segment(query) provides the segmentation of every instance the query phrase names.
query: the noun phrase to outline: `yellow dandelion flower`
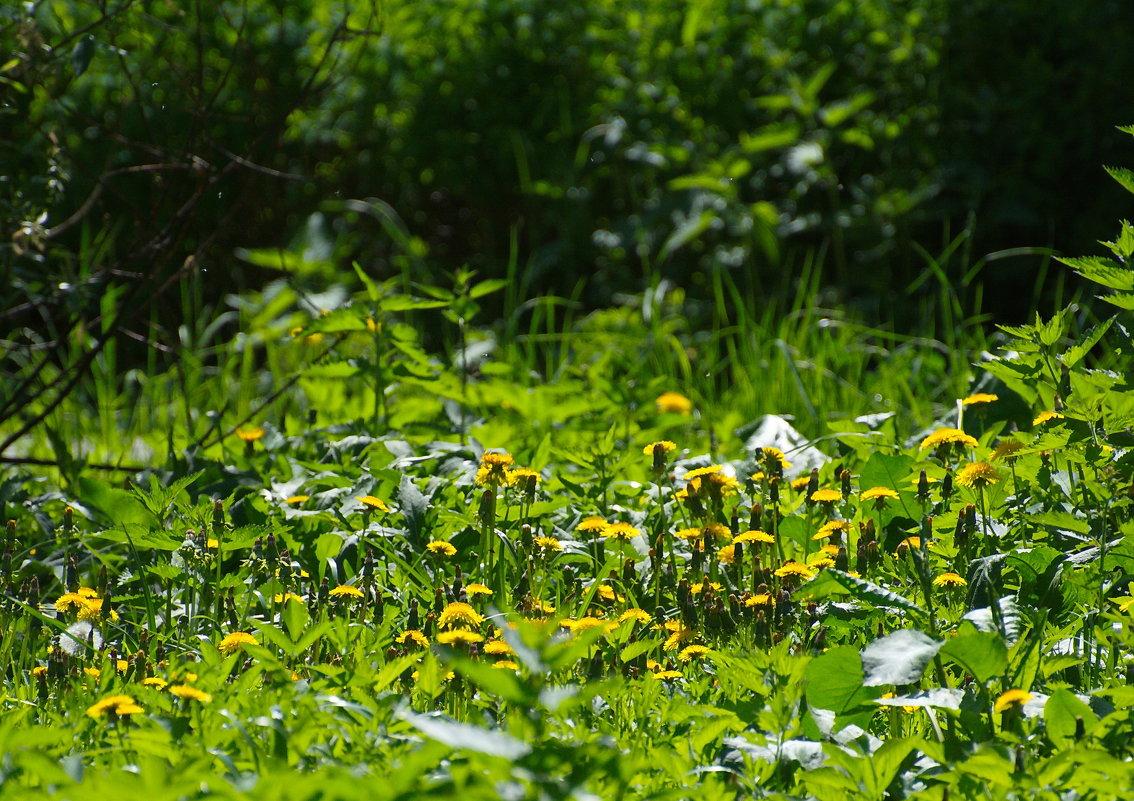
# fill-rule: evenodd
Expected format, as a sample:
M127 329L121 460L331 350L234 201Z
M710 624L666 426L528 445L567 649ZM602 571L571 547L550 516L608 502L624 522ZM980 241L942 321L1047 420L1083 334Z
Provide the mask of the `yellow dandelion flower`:
M99 718L105 715L120 716L125 716L144 713L143 708L138 705L132 697L124 695L114 695L103 698L86 709L86 714L93 718Z
M788 462L784 453L781 449L774 447L767 446L760 449L760 460L766 463L773 462L777 462L781 469L785 469L791 467L790 461Z
M639 530L629 523L623 522L617 522L608 526L602 533L602 537L624 541L628 541L639 535Z
M533 492L542 479L541 474L534 470L524 467L521 467L506 471L507 483L512 486L515 486L524 491Z
M282 604L294 602L304 603L304 599L300 595L290 592L285 593L278 593L273 596L274 603L278 604Z
M69 592L60 596L55 600L54 605L57 611L67 612L73 609L80 610L86 605L88 599L76 592Z
M662 670L652 673L652 679L659 681L666 681L682 678L682 672L675 670Z
M944 446L960 446L972 448L977 447L978 443L974 438L963 431L955 428L941 428L927 436L920 444L919 449L922 450Z
M699 527L687 528L678 530L674 533L674 537L681 540L691 540L700 539L703 534L703 529Z
M769 593L757 593L745 600L746 607L765 607L776 606L775 598Z
M1023 444L1016 440L1012 439L1006 439L997 444L991 453L989 458L991 462L1008 461L1014 459L1017 452L1023 449Z
M596 534L600 534L606 529L609 524L603 518L596 516L589 516L583 520L576 526L576 530L586 533Z
M829 554L822 552L818 552L810 557L807 565L816 570L824 568L834 567L835 563Z
M461 602L452 602L445 607L438 619L438 626L443 629L458 627L463 628L474 628L483 624L483 617L469 604Z
M548 552L560 552L564 549L561 541L554 537L548 536L535 537L533 541L536 546Z
M84 667L83 671L85 675L97 681L101 676L101 671L99 668L89 667Z
M731 541L731 532L729 528L723 524L719 523L709 523L701 528L701 535L707 539L711 539L720 542L726 542Z
M690 586L690 593L694 595L699 595L707 588L715 592L719 592L723 589L723 585L717 582L698 582Z
M684 478L687 482L699 478L720 473L724 469L722 465L711 465L709 466L690 470L685 473Z
M678 627L672 631L672 632L663 644L663 650L668 651L678 651L684 645L690 641L697 638L698 634L695 629L681 627L678 621Z
M873 487L863 492L860 497L864 501L876 501L883 503L887 500L895 500L899 498L898 493L892 489L885 487Z
M149 677L142 679L141 684L147 687L152 687L160 691L164 689L168 685L167 681L159 677Z
M365 506L374 509L387 513L391 511L387 504L382 499L372 495L358 496L356 500Z
M961 576L954 572L945 572L934 578L932 582L933 586L947 588L967 586L967 581Z
M241 631L237 631L224 636L217 646L217 650L224 656L228 656L242 649L244 645L258 645L257 639L250 633Z
M202 691L194 687L186 685L175 685L168 688L168 691L173 695L179 698L200 703L208 703L212 701L212 695Z
M47 666L35 666L30 672L31 675L36 678L46 677L48 670Z
M85 598L99 598L98 592L95 589L88 587L79 587L75 592L78 596Z
M467 598L471 598L480 595L485 595L490 596L494 594L492 590L482 583L470 583L464 587Z
M1013 708L1018 708L1022 706L1032 699L1031 693L1020 689L1010 689L999 695L993 707L995 713L1001 713Z
M803 491L808 488L810 481L809 476L802 476L791 481L790 487L796 491Z
M957 474L956 481L959 485L975 489L980 489L998 483L1000 476L996 469L987 462L975 462L967 465Z
M1038 426L1049 421L1059 419L1064 419L1064 415L1052 410L1046 410L1039 413L1033 420L1032 425L1034 426Z
M483 651L486 655L495 656L507 656L514 655L514 651L508 643L502 640L495 639L485 643Z
M826 523L813 535L811 539L817 541L831 539L837 534L841 535L850 529L850 522L842 520L831 520Z
M677 447L673 441L663 440L650 443L643 448L643 454L649 456L653 456L657 458L659 454L664 457L665 455L675 451Z
M691 414L693 407L692 401L679 393L670 391L662 394L657 397L655 401L658 412L663 413L673 413L683 415L687 415Z
M510 454L502 452L486 452L482 455L481 463L475 478L476 483L483 486L503 486L508 483L508 473L515 461Z
M405 631L395 638L396 643L404 645L410 645L422 648L428 647L430 642L427 636L422 632L418 630L411 629Z
M773 536L761 530L748 530L739 534L733 538L733 544L753 543L760 544L774 544L775 540Z
M781 567L774 571L775 576L782 578L787 578L810 579L817 573L814 569L808 566L792 560L787 560Z
M900 555L909 550L920 550L921 546L921 538L918 536L912 536L903 540L898 544L896 554Z
M476 632L463 629L456 629L439 633L436 638L437 642L446 645L462 645L466 646L484 641L484 636Z
M638 608L631 608L622 613L618 618L619 623L630 621L636 622L640 624L647 624L651 622L652 618L649 613L642 609Z
M811 494L810 500L817 503L836 503L842 501L843 497L841 492L837 490L827 489L820 489Z
M718 549L718 560L725 564L733 564L735 560L735 551L736 547L733 543Z
M603 629L607 634L617 626L617 622L608 621L592 616L585 616L576 620L564 620L561 625L576 634L595 629Z
M970 395L962 400L962 405L966 406L991 403L999 400L999 395L988 393L975 393Z
M242 426L235 431L237 437L246 443L252 443L264 437L265 431L262 427L256 426Z
M710 649L705 645L694 644L686 647L679 652L678 659L683 662L688 662L701 659L710 653Z
M290 496L284 499L284 504L294 505L301 504L310 499L310 495L299 494Z
M443 541L432 541L427 544L426 548L429 553L436 556L447 557L453 556L457 553L457 549L451 543Z
M362 599L364 595L363 591L356 586L341 584L330 590L328 594L331 598L337 599L352 600Z
M495 669L504 669L511 670L518 673L520 669L518 664L516 662L509 660L498 660L491 665Z
M598 587L597 596L604 601L621 603L626 600L624 597L616 592L611 586L604 584Z

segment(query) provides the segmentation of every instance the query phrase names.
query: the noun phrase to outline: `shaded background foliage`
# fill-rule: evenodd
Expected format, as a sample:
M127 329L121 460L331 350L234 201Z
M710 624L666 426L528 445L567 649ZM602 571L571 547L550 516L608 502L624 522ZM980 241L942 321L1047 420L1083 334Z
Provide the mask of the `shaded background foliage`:
M461 265L513 280L512 300L553 293L595 308L669 277L694 301L708 298L714 273L726 272L747 300L791 295L804 263L820 263L823 282L844 302L884 310L924 273L927 256L963 239L967 256L944 264L953 281L978 274L984 254L1024 245L1085 253L1106 233L1121 197L1099 165L1123 161L1113 126L1128 122L1134 9L1119 0L1047 5L997 1L703 0L678 5L652 0L595 0L559 6L529 0L393 3L246 0L185 6L156 0L103 3L45 0L0 10L1 215L6 235L0 256L9 375L36 362L31 354L78 332L176 349L179 324L230 293L259 286L273 268L286 267L310 290L349 280L352 259L373 275L443 283ZM980 274L998 317L1021 317L1045 290L1034 257L998 260Z

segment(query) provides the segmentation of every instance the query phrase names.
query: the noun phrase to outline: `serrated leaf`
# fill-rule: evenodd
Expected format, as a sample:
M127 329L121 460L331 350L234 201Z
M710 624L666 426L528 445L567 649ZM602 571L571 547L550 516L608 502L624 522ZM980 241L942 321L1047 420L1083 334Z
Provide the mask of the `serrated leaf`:
M1109 258L1092 256L1075 258L1060 258L1059 261L1069 266L1077 273L1088 280L1114 290L1127 292L1134 291L1134 271Z
M881 608L897 608L925 615L925 611L915 603L892 591L864 579L836 569L828 568L823 572L831 576L855 598Z
M864 673L863 686L874 686L911 684L920 680L926 667L937 653L944 641L936 639L920 631L912 629L901 629L876 640L862 650L861 656Z
M999 600L998 609L1003 628L1001 633L1009 644L1016 643L1023 629L1023 620L1021 612L1012 597L1006 596ZM972 610L964 615L962 619L972 622L979 630L996 633L997 629L990 606Z
M1112 317L1093 327L1076 343L1070 347L1060 356L1060 360L1066 367L1071 368L1078 364L1087 353L1094 347L1110 328L1116 319Z
M1116 293L1100 296L1101 300L1125 310L1134 310L1134 293Z
M430 715L417 714L407 709L403 709L396 713L398 717L407 722L427 737L453 748L511 760L516 760L527 755L532 750L530 745L504 733L454 721L438 714Z
M1134 193L1134 172L1126 168L1118 167L1104 167L1107 173L1129 192Z

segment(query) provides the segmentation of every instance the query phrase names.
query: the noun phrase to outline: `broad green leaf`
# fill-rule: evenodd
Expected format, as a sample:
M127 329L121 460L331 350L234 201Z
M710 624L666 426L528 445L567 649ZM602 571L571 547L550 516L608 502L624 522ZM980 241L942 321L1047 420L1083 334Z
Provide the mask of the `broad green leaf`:
M996 676L1003 675L1007 667L1007 651L1002 637L994 633L969 629L967 633L948 640L939 651L940 655L958 663L979 682L983 683Z
M399 508L403 515L410 535L416 537L421 534L424 525L426 513L429 507L429 500L421 491L409 475L405 474L401 479L397 493Z
M920 680L926 667L941 647L943 642L919 631L911 629L901 629L876 640L862 650L861 657L865 675L863 686L874 686L911 684Z
M488 279L479 282L470 289L469 298L476 299L498 291L507 287L509 282L505 279Z
M105 519L116 525L134 524L139 525L155 525L161 522L131 493L111 486L103 482L83 477L78 480L79 500L85 504L98 510Z
M877 698L874 703L887 706L939 708L955 710L959 709L965 694L964 690L945 688L935 688L901 696Z
M1047 735L1058 749L1074 745L1078 719L1082 719L1085 731L1089 732L1099 720L1088 704L1079 699L1071 690L1061 688L1052 692L1044 706L1044 718Z
M804 674L806 685L805 691L808 704L815 708L829 710L839 714L868 703L879 695L881 691L863 686L863 667L859 652L851 646L841 646L832 649L817 657L808 664Z
M407 709L402 709L396 715L409 723L427 737L442 743L452 748L513 760L526 756L531 750L531 745L501 732L454 721L438 714L430 715L418 714Z
M869 764L867 792L876 798L883 798L907 759L915 750L920 742L919 738L905 738L887 741L870 756Z
M1120 167L1110 167L1108 166L1104 168L1108 174L1129 192L1134 193L1134 172L1126 168Z

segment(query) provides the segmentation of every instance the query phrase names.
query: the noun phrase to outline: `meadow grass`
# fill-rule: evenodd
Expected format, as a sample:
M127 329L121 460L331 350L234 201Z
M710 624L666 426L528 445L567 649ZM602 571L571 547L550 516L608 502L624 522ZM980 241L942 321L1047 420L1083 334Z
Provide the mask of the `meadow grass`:
M562 298L515 306L498 326L476 325L476 300L505 287L466 275L451 288L376 285L359 272L362 290L310 296L281 281L237 300L226 314L204 308L185 328L175 370L122 372L108 349L89 388L49 415L42 439L21 440L25 456L55 464L4 468L3 633L5 708L0 724L4 791L32 798L143 792L153 797L464 798L1009 798L1055 792L1107 799L1129 783L1131 530L1127 399L1121 349L1097 348L1115 321L1081 334L1086 317L1075 310L1000 332L1001 350L978 324L945 315L949 336L902 336L815 303L815 280L805 270L792 306L763 308L720 274L709 312L684 306L681 290L662 282L622 306L582 315ZM439 354L421 344L427 332L450 344Z

